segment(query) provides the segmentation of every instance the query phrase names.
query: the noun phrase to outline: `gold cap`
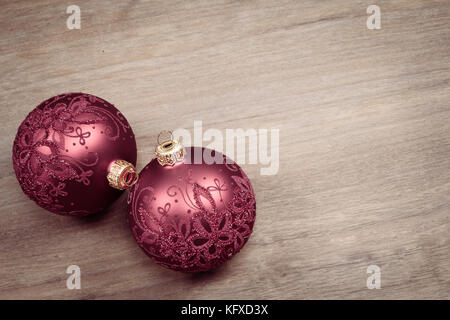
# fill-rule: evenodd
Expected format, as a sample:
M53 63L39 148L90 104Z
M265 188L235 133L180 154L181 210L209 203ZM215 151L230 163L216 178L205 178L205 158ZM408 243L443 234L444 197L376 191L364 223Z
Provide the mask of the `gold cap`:
M173 139L173 135L171 131L161 131L157 139L158 144L155 150L156 158L160 165L164 166L168 165L172 166L176 163L182 161L185 153L184 148L180 142ZM164 140L161 138L164 136L170 136Z
M115 160L110 166L109 171L107 177L108 182L111 187L121 190L124 190L132 186L136 183L138 179L138 175L136 173L135 167L130 163L124 160Z

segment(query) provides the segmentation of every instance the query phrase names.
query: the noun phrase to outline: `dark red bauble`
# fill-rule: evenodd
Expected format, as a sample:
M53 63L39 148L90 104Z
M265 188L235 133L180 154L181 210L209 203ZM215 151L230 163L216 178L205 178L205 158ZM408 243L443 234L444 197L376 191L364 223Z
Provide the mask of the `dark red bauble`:
M184 160L172 166L161 166L155 158L141 171L138 182L131 188L128 200L128 222L139 246L152 258L162 265L175 270L189 272L207 271L221 264L236 254L244 246L252 232L255 219L256 207L254 191L248 178L241 168L231 160L220 153L224 163L205 164L202 157L201 163L194 165L194 153L209 150L214 158L218 152L203 148L191 147L185 149Z
M108 184L107 175L111 163L119 159L125 160L135 165L137 154L135 138L130 125L121 113L110 103L93 95L78 93L68 93L53 97L39 104L26 118L19 127L13 146L13 165L18 180L25 194L42 207L56 214L76 216L86 215L100 211L105 208L121 195L121 191L113 188Z

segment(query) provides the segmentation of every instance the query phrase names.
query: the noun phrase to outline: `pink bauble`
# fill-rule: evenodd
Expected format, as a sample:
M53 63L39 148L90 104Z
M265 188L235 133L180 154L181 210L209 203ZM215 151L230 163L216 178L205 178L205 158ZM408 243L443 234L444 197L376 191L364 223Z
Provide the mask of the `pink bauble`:
M191 147L185 149L184 160L172 166L161 166L155 158L141 171L138 182L131 188L128 200L128 221L137 242L146 253L160 264L174 270L189 272L207 271L221 264L236 254L244 246L252 232L255 219L256 207L254 191L248 178L239 166L221 153L203 148ZM206 164L202 158L201 163L194 164L194 151L201 152L208 150L214 158L216 152L223 159L223 163Z
M16 175L24 193L42 207L56 214L78 216L94 213L102 210L120 196L121 191L113 188L109 185L107 177L111 164L116 160L123 159L135 165L137 153L135 138L131 128L124 116L110 103L93 95L78 93L69 93L53 97L39 104L26 118L19 127L13 146L13 164Z

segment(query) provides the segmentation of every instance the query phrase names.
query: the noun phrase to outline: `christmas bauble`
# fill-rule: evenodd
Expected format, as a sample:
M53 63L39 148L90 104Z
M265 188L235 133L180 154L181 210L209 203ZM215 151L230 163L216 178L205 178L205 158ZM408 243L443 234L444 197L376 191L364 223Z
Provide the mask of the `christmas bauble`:
M25 194L42 207L56 214L78 216L101 211L114 201L121 194L121 190L133 183L136 175L134 170L137 154L135 138L130 125L121 113L110 103L96 96L80 93L69 93L53 97L39 104L26 118L19 127L13 146L13 165L18 180Z
M192 147L181 149L178 153L176 140L166 143L166 149L161 143L156 150L157 158L153 159L140 173L138 182L130 189L128 200L128 221L137 242L146 253L160 264L174 270L189 272L207 271L221 264L236 254L244 246L252 232L255 219L256 207L254 191L248 177L238 165L221 153L206 148ZM203 158L204 153L221 160L211 164Z

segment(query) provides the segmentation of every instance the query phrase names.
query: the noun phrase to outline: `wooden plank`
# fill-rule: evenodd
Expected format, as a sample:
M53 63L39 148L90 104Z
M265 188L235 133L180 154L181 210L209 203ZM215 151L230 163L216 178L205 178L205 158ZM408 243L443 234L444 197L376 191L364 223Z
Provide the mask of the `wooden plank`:
M0 298L78 298L215 299L430 298L450 298L450 203L450 40L450 2L443 0L380 1L382 24L381 30L366 29L366 9L373 1L336 0L332 1L125 1L113 6L107 1L76 1L81 9L81 30L66 29L66 3L52 0L31 1L5 1L0 4L0 103L3 114L0 120L0 207ZM49 214L27 199L17 183L11 164L12 142L20 122L32 108L46 98L67 91L81 91L98 95L115 104L131 122L138 142L138 170L152 159L156 136L161 129L184 128L192 130L195 119L203 121L204 130L211 128L280 128L280 167L277 175L261 176L260 165L242 165L251 179L257 195L257 220L254 234L242 252L226 265L209 274L189 275L169 271L155 264L137 247L125 220L125 195L104 214L78 220ZM82 290L67 290L65 268L74 263L82 269ZM373 264L381 266L381 290L366 289L366 267Z

